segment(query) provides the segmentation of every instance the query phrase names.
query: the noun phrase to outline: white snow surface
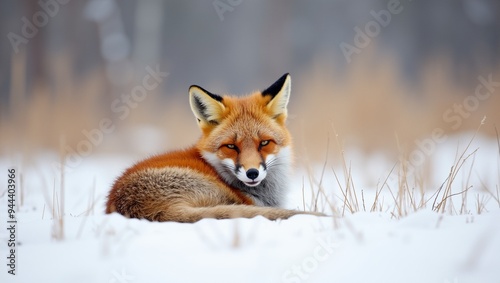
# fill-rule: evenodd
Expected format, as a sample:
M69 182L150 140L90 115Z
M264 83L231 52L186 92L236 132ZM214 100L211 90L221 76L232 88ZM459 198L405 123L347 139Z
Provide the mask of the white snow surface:
M473 186L469 192L467 213L460 215L452 212L440 213L432 211L430 204L425 208L402 217L395 217L391 208L391 193L384 189L381 193L388 207L371 213L369 209L334 217L295 216L287 220L271 221L264 218L219 220L207 219L191 224L150 222L145 220L129 219L117 214L104 215L105 198L114 180L125 169L144 156L93 154L64 174L64 209L61 204L61 175L52 164L58 160L57 154L51 153L40 154L28 165L12 157L0 157L0 212L0 256L2 260L0 271L0 282L104 282L108 283L151 282L421 282L432 283L500 282L500 210L498 202L481 188L487 187L494 192L499 186L498 148L496 141L477 137L470 150L478 149L468 183L470 161L459 177L455 190L459 192L466 183ZM364 156L353 150L346 150L346 158L352 166L353 181L358 191L363 190L367 207L394 164L380 155ZM16 276L7 273L8 240L10 236L7 221L7 167L17 169L17 180L22 183L17 192L16 257ZM430 161L435 171L428 187L436 188L444 181L454 160L458 139L463 149L471 136L463 135L438 146ZM303 185L308 203L311 197L307 196L310 178L306 170L300 168L294 173L287 208L303 208ZM323 184L335 197L338 207L341 194L331 168L326 169ZM63 215L63 239L57 239L59 223L58 215ZM455 208L461 208L461 196L452 197ZM322 168L321 163L313 169L315 178L321 175ZM477 214L478 199L486 207ZM339 174L341 167L334 167Z

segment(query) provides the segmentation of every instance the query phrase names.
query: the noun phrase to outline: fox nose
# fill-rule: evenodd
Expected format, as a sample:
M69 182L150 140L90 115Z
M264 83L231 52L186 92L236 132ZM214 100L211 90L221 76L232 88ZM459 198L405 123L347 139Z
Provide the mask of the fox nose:
M253 180L257 178L259 175L259 171L257 169L253 168L252 168L248 170L247 169L246 175L249 179Z

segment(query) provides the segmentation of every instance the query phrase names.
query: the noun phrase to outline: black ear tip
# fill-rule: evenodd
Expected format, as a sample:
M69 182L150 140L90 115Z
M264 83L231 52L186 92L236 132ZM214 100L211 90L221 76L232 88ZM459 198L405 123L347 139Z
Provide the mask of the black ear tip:
M283 81L288 77L290 76L290 73L286 73L284 74L280 77L281 78L277 80L283 80Z
M290 75L289 73L286 73L282 75L276 82L277 83L281 83L281 85L283 85L285 81Z
M195 88L202 89L202 90L204 89L197 85L192 85L190 86L189 87L190 92L193 88Z
M285 73L285 74L281 76L278 80L269 87L263 91L262 90L262 95L265 96L269 95L269 96L273 97L277 95L282 88L286 80L290 75L289 73Z
M190 93L194 87L200 90L204 93L208 95L213 99L219 102L222 102L223 98L220 96L216 94L212 93L201 87L197 85L191 85L189 88Z

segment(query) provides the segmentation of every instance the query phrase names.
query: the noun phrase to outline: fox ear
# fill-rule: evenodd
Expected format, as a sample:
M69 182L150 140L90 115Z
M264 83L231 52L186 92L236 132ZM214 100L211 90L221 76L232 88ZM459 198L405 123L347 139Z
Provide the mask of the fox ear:
M200 124L208 124L215 125L219 124L225 107L222 103L223 98L219 95L213 94L198 86L194 85L189 88L190 101L190 105L193 112L195 116Z
M289 100L291 87L291 78L288 72L281 77L272 85L262 92L262 96L266 97L267 96L271 97L271 100L267 103L266 107L272 117L276 119L278 118L282 119L286 119L287 113L287 105Z

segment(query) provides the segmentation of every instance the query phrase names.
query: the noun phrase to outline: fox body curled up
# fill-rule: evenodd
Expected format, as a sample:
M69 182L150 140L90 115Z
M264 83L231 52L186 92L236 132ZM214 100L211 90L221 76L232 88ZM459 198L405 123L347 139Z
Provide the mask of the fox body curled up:
M196 144L189 148L152 157L142 161L129 168L115 182L109 194L106 209L107 213L117 212L125 216L160 221L195 222L203 218L234 218L241 217L250 218L260 215L270 219L287 218L296 214L319 214L279 208L283 201L291 167L291 138L285 124L287 113L287 106L290 95L291 81L289 74L285 74L266 90L240 98L229 96L220 96L209 92L198 86L191 86L189 90L190 104L203 135Z

